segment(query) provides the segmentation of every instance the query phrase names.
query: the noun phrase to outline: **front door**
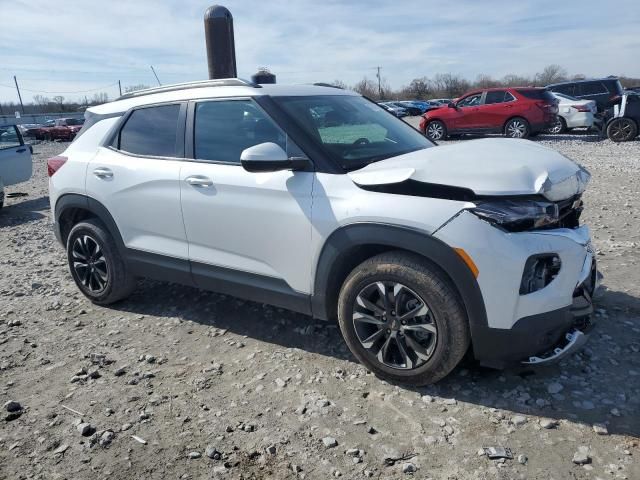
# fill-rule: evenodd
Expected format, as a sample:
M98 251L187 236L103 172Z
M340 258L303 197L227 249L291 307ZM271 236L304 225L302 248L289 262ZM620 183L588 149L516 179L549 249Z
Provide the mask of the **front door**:
M180 174L181 200L192 271L197 285L219 291L235 293L224 286L236 285L235 291L238 295L279 304L278 294L308 294L310 290L311 195L314 178L314 172L282 171L263 173L250 173L240 165L240 153L248 147L265 142L277 143L293 156L294 147L284 133L252 99L222 99L191 103L187 130L189 138L194 140L187 152L193 160L183 164ZM263 299L252 294L259 290L273 292L274 297ZM243 292L240 288L253 288L253 292Z
M30 146L25 145L22 137L18 129L15 125L10 125L6 126L0 126L0 186L8 186L27 181L29 180L32 174L32 163L31 150Z
M454 130L458 131L473 130L479 128L480 124L480 117L479 112L483 94L481 91L477 93L473 93L459 100L456 104L456 108L457 114L454 121Z

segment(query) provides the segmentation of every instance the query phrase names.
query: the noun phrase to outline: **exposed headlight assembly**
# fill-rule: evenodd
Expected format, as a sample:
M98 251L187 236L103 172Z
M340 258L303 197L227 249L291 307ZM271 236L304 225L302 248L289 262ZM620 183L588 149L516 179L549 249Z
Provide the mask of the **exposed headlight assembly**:
M477 202L476 207L469 210L480 218L490 222L509 231L522 231L539 228L555 224L559 221L559 209L558 205L550 202L531 200L490 200Z

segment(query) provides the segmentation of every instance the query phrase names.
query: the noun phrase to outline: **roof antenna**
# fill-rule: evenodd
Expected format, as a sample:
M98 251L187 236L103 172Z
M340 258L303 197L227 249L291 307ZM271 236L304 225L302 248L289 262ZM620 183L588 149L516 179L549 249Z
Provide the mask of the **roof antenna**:
M162 85L157 75L153 66L151 65L150 67L157 81L159 86L161 86Z
M207 9L204 16L205 34L208 64L209 79L233 78L237 78L237 73L235 49L233 23L233 18L228 9L223 6L217 5L213 5Z

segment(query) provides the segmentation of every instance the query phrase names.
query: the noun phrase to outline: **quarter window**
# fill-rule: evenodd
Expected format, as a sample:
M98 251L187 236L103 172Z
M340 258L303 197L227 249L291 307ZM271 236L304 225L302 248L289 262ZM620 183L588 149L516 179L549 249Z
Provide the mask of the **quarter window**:
M287 150L287 140L286 136L269 117L250 100L226 100L224 101L211 101L198 103L195 108L194 131L194 155L196 159L234 163L239 164L242 151L252 146L267 142L275 143Z
M166 157L176 157L178 152L177 143L177 134L180 105L175 104L141 108L133 111L120 131L118 142L119 149L132 154Z

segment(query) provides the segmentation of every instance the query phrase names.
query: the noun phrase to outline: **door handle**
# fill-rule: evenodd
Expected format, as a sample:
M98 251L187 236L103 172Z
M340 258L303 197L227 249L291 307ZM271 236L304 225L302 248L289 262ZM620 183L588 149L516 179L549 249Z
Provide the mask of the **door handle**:
M96 168L93 172L93 173L97 178L102 179L106 179L113 178L113 173L110 169L102 167L100 168Z
M26 148L20 148L16 150L16 153L21 153L26 151Z
M186 182L191 185L195 187L209 187L213 186L213 182L207 177L199 175L193 175L195 176L190 176L185 179Z

